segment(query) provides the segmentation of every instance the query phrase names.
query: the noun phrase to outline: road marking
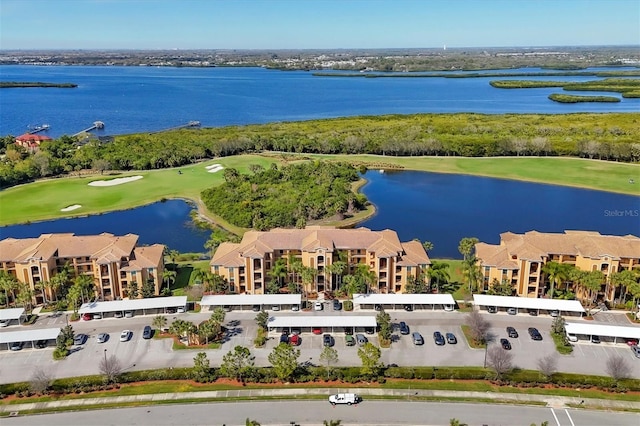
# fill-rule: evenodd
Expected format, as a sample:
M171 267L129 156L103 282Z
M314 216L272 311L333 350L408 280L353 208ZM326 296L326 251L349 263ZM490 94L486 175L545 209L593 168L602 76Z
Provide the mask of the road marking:
M561 426L561 425L553 409L551 407L550 409L552 414L557 424L557 426Z
M564 410L571 423L572 426L576 426L575 425L567 409Z

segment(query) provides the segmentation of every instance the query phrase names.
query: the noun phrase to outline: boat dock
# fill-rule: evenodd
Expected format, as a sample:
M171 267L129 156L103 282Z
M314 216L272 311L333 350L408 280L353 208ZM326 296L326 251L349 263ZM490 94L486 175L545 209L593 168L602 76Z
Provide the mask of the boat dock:
M105 125L104 124L102 121L95 121L92 126L89 127L83 130L72 135L73 137L78 136L83 133L86 133L96 129L103 129Z
M149 132L149 134L154 134L159 133L186 128L194 127L198 127L202 124L198 121L192 120L194 121L190 121L186 124L169 128L157 131Z
M29 134L35 134L42 131L46 131L49 130L50 126L47 124L43 124L43 125L32 127L34 128L30 128L30 130L25 133Z

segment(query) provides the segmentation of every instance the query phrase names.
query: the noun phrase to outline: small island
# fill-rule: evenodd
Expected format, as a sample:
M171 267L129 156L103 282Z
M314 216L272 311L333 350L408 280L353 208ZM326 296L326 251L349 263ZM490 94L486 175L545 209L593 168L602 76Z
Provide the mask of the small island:
M578 95L556 94L552 94L548 96L550 100L561 103L570 103L593 102L609 102L613 103L620 102L620 99L614 96L590 96Z
M70 83L57 83L35 82L0 82L0 88L31 88L35 87L44 88L76 88L78 84Z

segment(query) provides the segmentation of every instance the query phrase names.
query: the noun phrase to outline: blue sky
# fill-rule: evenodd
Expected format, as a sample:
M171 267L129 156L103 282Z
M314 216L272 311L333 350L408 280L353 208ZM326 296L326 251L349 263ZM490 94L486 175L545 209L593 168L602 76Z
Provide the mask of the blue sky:
M389 48L478 47L589 45L640 45L640 0L336 0L28 0L0 0L0 49L278 49Z

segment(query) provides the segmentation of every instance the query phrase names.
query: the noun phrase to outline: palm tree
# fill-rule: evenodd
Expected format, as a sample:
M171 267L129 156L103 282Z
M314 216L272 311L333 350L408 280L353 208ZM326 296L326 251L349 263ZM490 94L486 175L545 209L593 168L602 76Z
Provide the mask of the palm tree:
M22 305L27 312L31 312L33 297L33 293L30 286L25 283L19 283L18 291L18 295L16 301L20 305Z
M82 274L75 277L74 282L74 286L78 286L83 303L85 303L85 292L86 296L87 303L90 299L89 296L90 292L95 292L94 288L95 286L94 277L90 275Z
M366 288L366 293L370 292L371 287L375 285L377 287L378 282L376 273L372 270L364 263L359 263L355 269L354 274L361 282L365 284Z
M471 255L466 259L464 260L462 266L463 270L463 274L469 284L469 291L472 292L475 287L476 289L482 275L479 266L477 263L478 260L475 255Z
M301 271L302 283L305 289L305 291L309 291L309 289L314 290L310 288L312 283L313 284L318 271L314 268L310 267L303 267Z
M572 265L568 264L559 263L554 261L550 261L545 264L541 269L542 272L547 275L547 277L550 283L549 297L553 298L554 291L556 285L560 285L569 279L571 275Z
M167 282L167 288L170 288L171 284L173 284L175 281L177 274L177 272L173 270L164 269L162 274L163 282Z
M605 275L600 271L591 271L583 273L580 279L579 284L582 288L588 295L588 315L591 315L590 312L591 307L597 296L597 295L601 288L602 284L605 280Z
M287 263L285 259L279 257L273 265L273 267L267 272L270 278L278 283L278 289L283 286L283 280L287 277L288 273L287 268Z
M17 279L13 276L3 270L0 270L0 287L5 293L5 302L7 308L9 305L9 291L12 295L12 299L15 303L16 298L15 294L15 290L19 287L19 283Z
M46 290L51 287L51 285L49 281L40 281L36 283L35 282L34 287L39 290L43 298L43 304L47 306L48 303L46 295Z
M159 330L161 330L165 328L167 324L167 318L161 315L158 315L153 319L152 324L153 327Z
M621 291L622 297L622 303L625 303L630 287L637 282L640 270L634 269L636 270L624 270L610 274L610 283L614 288L623 287L625 291Z
M436 282L436 291L439 292L439 286L441 281L445 282L445 283L449 281L450 275L448 271L449 265L448 263L434 261L431 266L427 269L426 274L430 280L430 285L433 280L437 281Z

